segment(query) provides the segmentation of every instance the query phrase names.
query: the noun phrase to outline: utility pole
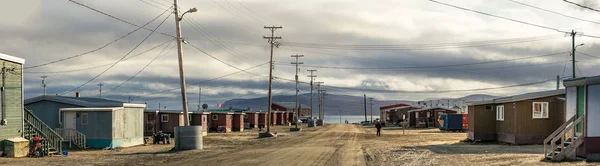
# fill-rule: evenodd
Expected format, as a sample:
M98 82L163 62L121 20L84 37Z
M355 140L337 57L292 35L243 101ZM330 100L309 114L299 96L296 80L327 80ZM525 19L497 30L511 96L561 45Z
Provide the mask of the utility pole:
M321 111L322 115L322 119L323 119L322 121L324 125L324 121L325 107L325 97L327 94L326 90L321 90L323 91L322 94L322 113Z
M320 88L321 84L325 83L323 82L315 82L313 83L317 84L318 98L318 119L321 119L321 96L322 98L321 94L321 90Z
M368 98L370 102L370 113L371 119L370 119L372 123L373 121L373 102L374 98Z
M318 70L306 70L309 71L311 74L307 77L310 77L310 84L311 88L310 95L310 108L311 110L310 115L312 121L313 115L313 89L314 91L313 84L314 78L318 76L314 75L313 76L313 72L315 72Z
M202 108L202 86L198 85L198 110L199 112Z
M572 38L572 54L571 52L572 58L572 78L576 78L576 68L575 53L576 49L575 42L575 35L577 34L573 29L572 32L570 34Z
M271 113L272 107L271 109L272 101L272 81L273 75L272 77L273 65L273 56L274 46L276 45L275 40L277 39L281 39L283 38L274 36L275 29L282 29L281 25L277 27L275 26L269 26L271 27L264 26L264 29L268 29L271 31L271 35L272 36L268 37L263 36L263 39L267 39L269 43L271 48L270 51L270 62L269 60L270 65L269 78L268 98L268 106L267 110L268 114L267 123L267 128L266 133L270 133L270 125L272 120L271 117ZM279 46L278 42L277 44L277 48Z
M367 121L367 103L366 105L367 101L366 103L367 99L366 94L364 94L364 109L365 117L365 121Z
M184 126L188 126L190 125L188 113L188 106L186 92L186 86L184 73L183 62L182 44L183 40L181 36L181 29L180 22L185 14L188 13L196 12L198 10L195 8L193 8L185 12L181 15L181 18L179 15L178 5L177 0L174 0L174 4L173 6L175 18L176 34L177 39L178 59L179 68L180 82L181 91L182 107L184 115Z
M42 85L41 85L43 88L43 93L45 97L46 95L46 86L45 79L49 76L41 76L42 80Z
M102 98L102 86L104 86L104 84L102 83L100 83L96 85L100 86L99 87L99 97Z
M561 76L557 75L556 80L556 90L558 90L560 85L560 77Z
M296 85L296 110L297 112L295 118L295 127L298 128L298 123L297 123L299 118L300 110L298 95L299 91L298 87L299 81L298 74L299 68L298 68L300 64L303 64L303 62L299 62L299 58L304 56L305 55L301 55L295 54L297 55L291 55L291 57L295 58L295 62L291 62L292 65L293 63L296 67L296 73L295 77Z

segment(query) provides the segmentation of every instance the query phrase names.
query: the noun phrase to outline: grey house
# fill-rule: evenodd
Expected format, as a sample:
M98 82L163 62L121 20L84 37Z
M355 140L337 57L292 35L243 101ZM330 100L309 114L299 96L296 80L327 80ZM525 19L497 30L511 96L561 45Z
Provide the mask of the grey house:
M143 144L143 112L145 108L145 104L134 104L98 98L80 97L50 96L39 96L25 100L25 107L30 110L45 123L56 130L65 140L81 148L89 147L96 148L103 148L128 147Z
M17 137L23 137L24 123L23 94L23 78L22 71L24 60L19 58L3 54L0 53L0 59L1 77L0 86L6 90L0 92L1 93L0 102L2 103L0 106L0 152L4 148L3 144L6 139Z

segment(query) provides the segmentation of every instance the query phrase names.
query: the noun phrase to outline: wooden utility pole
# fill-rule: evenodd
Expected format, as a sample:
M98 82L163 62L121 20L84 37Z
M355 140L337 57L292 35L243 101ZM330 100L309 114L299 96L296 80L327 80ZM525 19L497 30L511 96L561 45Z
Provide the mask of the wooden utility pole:
M268 114L267 123L267 128L266 133L270 133L270 126L272 119L271 120L271 115L272 107L271 109L272 101L272 81L273 75L272 77L273 65L273 56L274 46L276 46L275 40L277 39L281 39L283 38L274 36L275 29L280 29L283 27L279 26L278 27L274 26L269 26L271 27L264 26L264 29L268 29L271 31L271 35L272 36L268 37L263 36L263 39L267 39L269 43L271 48L270 51L270 59L269 63L270 63L268 93L268 103L267 110ZM278 43L277 46L278 48Z
M104 84L102 83L100 83L96 85L100 86L99 87L99 97L102 98L102 86L104 86Z
M371 119L370 119L372 123L373 121L373 102L374 98L368 98L370 102L370 113Z
M323 82L315 82L313 83L317 84L318 98L318 119L321 119L321 103L322 105L321 99L322 95L321 97L321 90L320 88L321 84L325 83Z
M175 18L176 34L177 41L178 57L179 70L180 80L181 98L182 102L182 107L184 115L184 126L189 126L188 107L186 92L186 86L184 73L183 62L182 43L183 41L181 35L181 30L180 21L183 19L179 15L178 5L177 0L174 0L174 6L173 6ZM183 14L190 12L195 12L191 10L188 11Z
M43 88L43 93L45 97L46 95L46 86L45 79L49 76L41 76L42 80L42 85L41 85Z
M310 113L311 121L313 117L313 89L314 91L313 84L314 78L318 76L314 75L313 76L313 72L315 72L318 70L306 70L309 71L311 74L307 77L310 77L310 84L311 88L310 95L310 111L311 109Z
M365 121L369 121L367 119L367 103L366 105L367 98L365 93L364 95L364 109L365 117Z
M291 55L291 57L295 58L295 62L291 62L292 65L293 63L296 67L296 73L295 77L296 85L296 104L295 109L296 107L296 113L297 111L294 121L295 119L295 127L298 128L298 122L300 111L299 101L298 96L299 91L298 87L299 81L298 74L299 68L298 68L300 64L303 64L303 62L299 62L299 58L304 56L305 55L301 55L295 54L297 55Z
M576 78L576 66L575 62L576 64L575 58L576 60L575 55L576 50L575 41L575 35L577 34L573 29L571 33L570 34L570 35L572 38L572 54L571 52L572 58L572 78Z

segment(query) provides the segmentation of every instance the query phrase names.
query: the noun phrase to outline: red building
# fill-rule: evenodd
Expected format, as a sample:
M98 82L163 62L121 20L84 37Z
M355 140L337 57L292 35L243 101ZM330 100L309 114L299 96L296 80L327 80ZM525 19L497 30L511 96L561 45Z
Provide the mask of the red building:
M278 111L271 111L271 115L270 115L271 117L270 122L271 124L269 125L273 126L277 124L277 117L278 117L276 112Z
M284 116L285 112L281 111L275 111L276 113L277 118L276 119L277 125L283 125L286 123L286 119L288 119Z
M233 113L231 112L210 112L210 130L215 131L227 132L231 132L232 131L233 121Z
M259 123L258 112L244 112L247 114L244 117L244 123L246 123L248 124L248 128L256 128Z
M194 112L191 114L190 125L193 126L202 126L202 130L203 134L201 135L206 136L208 133L208 123L209 113L207 112Z
M267 113L265 112L257 112L258 121L257 124L260 125L266 126L267 122ZM258 127L257 125L256 127Z
M272 110L279 111L290 111L297 112L296 103L294 102L273 102L272 107L271 105ZM299 104L300 110L300 116L310 116L311 109L310 107L303 104Z
M402 104L397 104L385 106L383 106L379 108L380 116L380 120L385 123L390 123L397 122L397 118L394 117L398 117L398 115L399 115L396 110L399 109L404 108L412 106L408 104L404 104L400 103Z
M235 131L240 131L240 132L244 130L244 116L247 114L243 113L239 113L235 112L237 113L233 113L232 117L233 119L232 126L232 130Z

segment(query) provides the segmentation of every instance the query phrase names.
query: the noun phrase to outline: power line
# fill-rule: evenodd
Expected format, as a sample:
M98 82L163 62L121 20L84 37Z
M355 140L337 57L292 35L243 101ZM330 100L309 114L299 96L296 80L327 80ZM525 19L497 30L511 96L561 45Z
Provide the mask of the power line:
M583 5L573 2L566 0L562 0L565 2L578 6L582 8L588 9L596 12L600 12L600 10L596 9Z
M491 14L475 10L462 7L445 3L434 0L428 0L430 1L439 4L455 8L480 14L488 16L502 19L519 23L523 24L537 27L555 31L563 33L568 33L570 34L571 32L559 30L559 29L554 28L542 25L530 23L527 22L514 19L496 15ZM584 36L594 38L600 38L599 36L587 35L582 34L582 36ZM569 1L563 0L567 2Z
M90 67L78 69L69 70L55 71L25 71L24 73L42 74L51 73L62 73L79 72L94 69L111 65L117 63L115 62L111 62L113 63L109 63L97 66ZM129 56L122 61L125 61L131 59L146 53L155 49L174 40L174 38L172 39L170 39L158 45L146 50L132 56Z
M600 59L600 57L592 55L585 53L581 53L583 52L576 51L576 52L581 54L584 55L588 56L593 58Z
M283 42L283 46L300 47L306 48L325 49L358 50L418 50L441 49L461 48L470 47L477 47L497 45L503 45L521 43L538 41L556 39L561 37L554 35L547 35L543 36L538 36L519 38L492 40L483 41L465 42L442 43L422 44L415 44L393 45L354 45L332 44L305 43L297 42Z
M117 17L104 12L97 9L93 8L89 6L73 0L68 0L71 2L83 7L87 8L91 10L109 17L124 23L146 30L153 32L156 31L151 29L150 29L143 26L140 26L136 24L130 22ZM164 33L160 32L156 32L159 33L165 36L176 38L174 35Z
M45 63L37 65L25 67L22 68L24 69L30 69L44 66L60 62L75 58L92 53L93 53L102 49L132 34L137 31L146 26L157 19L161 16L165 14L168 10L166 10L158 16L153 19L145 24L126 34L100 47L83 53L68 57L60 59Z
M112 88L105 92L106 93L107 93L116 89L120 87L128 82L134 78L143 71L150 65L158 58L165 54L162 54L169 46L172 42L166 46L165 47L160 53L156 56L148 63L141 69L132 76L125 81L118 85ZM175 45L171 46L173 47L170 47L169 51L172 50Z
M246 70L249 70L265 65L269 63L270 62L266 62L252 67L241 70L221 76L198 82L186 85L189 86L191 86L200 84L216 80L227 77L233 75L243 72L249 72ZM173 89L169 89L161 91L151 93L143 95L138 95L133 98L138 98L150 95L167 92L170 91L180 89L178 88L171 88ZM152 100L154 100L153 98Z
M535 6L521 2L520 2L513 0L507 0L509 1L518 4L522 5L536 9L544 11L555 14L560 15L564 17L570 18L573 19L590 23L599 24L600 24L600 22L592 21L584 19L579 18L577 17L571 16L561 13L546 9Z
M154 32L157 29L170 17L170 15L166 15L168 16L155 28L139 43L132 49L126 54L122 57L115 63L91 79L75 88L68 91L62 93L61 95L63 95L70 92L78 89L99 77L105 73L116 65L120 62L122 61L130 54L135 50L149 38ZM162 14L158 16L162 16Z
M568 53L566 52L559 52L561 53L556 53L541 55L526 57L511 59L502 60L490 61L472 63L456 64L448 65L426 66L422 66L400 67L374 67L370 68L350 67L344 67L328 66L324 66L304 65L307 67L317 68L338 69L343 69L364 70L372 70L393 69L408 69L429 68L438 68L451 67L464 66L475 65L492 63L505 62L519 60L536 58L541 57L553 56Z
M188 42L188 44L201 52L218 61L226 65L241 71L242 69L239 68L220 59L218 58L217 58L209 53L192 44ZM247 72L247 73L255 75L259 75L257 74L245 71Z

